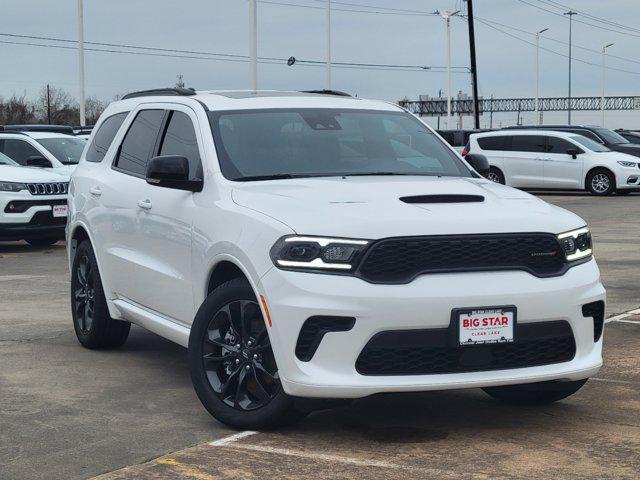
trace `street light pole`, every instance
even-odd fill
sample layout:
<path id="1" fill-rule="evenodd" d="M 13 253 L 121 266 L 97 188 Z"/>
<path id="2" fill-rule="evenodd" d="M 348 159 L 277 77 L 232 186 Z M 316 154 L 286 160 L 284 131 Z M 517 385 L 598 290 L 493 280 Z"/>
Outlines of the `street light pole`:
<path id="1" fill-rule="evenodd" d="M 563 15 L 569 15 L 569 58 L 568 81 L 568 124 L 571 125 L 571 87 L 572 53 L 572 17 L 578 13 L 570 10 Z"/>
<path id="2" fill-rule="evenodd" d="M 331 64 L 331 0 L 326 0 L 326 30 L 327 28 L 326 37 L 326 82 L 325 87 L 327 90 L 331 90 L 332 79 Z"/>
<path id="3" fill-rule="evenodd" d="M 610 43 L 602 47 L 601 74 L 601 126 L 604 127 L 605 125 L 605 65 L 606 49 L 614 45 L 614 43 Z"/>
<path id="4" fill-rule="evenodd" d="M 460 12 L 458 11 L 453 12 L 447 11 L 441 12 L 437 11 L 433 13 L 440 15 L 445 20 L 446 24 L 447 46 L 447 118 L 446 125 L 447 129 L 450 129 L 451 105 L 451 47 L 450 24 L 450 18 Z"/>
<path id="5" fill-rule="evenodd" d="M 255 92 L 258 88 L 257 59 L 257 0 L 249 0 L 249 5 L 250 13 L 249 11 L 250 33 L 250 58 L 251 80 L 252 90 Z"/>
<path id="6" fill-rule="evenodd" d="M 539 38 L 540 34 L 550 29 L 548 27 L 536 32 L 535 39 L 536 37 L 535 50 L 535 118 L 538 125 L 540 124 L 539 107 Z"/>
<path id="7" fill-rule="evenodd" d="M 77 6 L 78 10 L 78 55 L 79 77 L 79 116 L 80 126 L 86 126 L 85 109 L 85 80 L 84 57 L 84 41 L 83 0 L 78 0 Z"/>

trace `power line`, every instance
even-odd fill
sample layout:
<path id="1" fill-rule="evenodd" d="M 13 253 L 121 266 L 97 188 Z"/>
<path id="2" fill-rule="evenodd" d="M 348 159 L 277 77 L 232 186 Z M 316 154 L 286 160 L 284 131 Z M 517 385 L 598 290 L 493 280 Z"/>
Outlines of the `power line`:
<path id="1" fill-rule="evenodd" d="M 626 26 L 617 22 L 611 21 L 602 17 L 598 17 L 587 12 L 573 8 L 552 0 L 537 0 L 540 2 L 556 8 L 560 9 L 564 11 L 569 10 L 573 10 L 577 12 L 581 15 L 590 19 L 604 23 L 614 27 L 620 28 L 640 33 L 640 29 L 633 27 Z"/>
<path id="2" fill-rule="evenodd" d="M 245 55 L 191 50 L 170 49 L 166 48 L 104 42 L 92 42 L 86 41 L 85 44 L 96 46 L 84 49 L 88 51 L 160 57 L 239 62 L 248 62 L 249 58 Z M 422 71 L 435 72 L 444 71 L 446 67 L 442 66 L 367 63 L 351 62 L 334 62 L 337 68 L 345 68 L 369 70 L 402 71 Z M 77 44 L 76 40 L 56 37 L 0 33 L 1 36 L 26 40 L 34 40 Z M 7 44 L 32 46 L 46 48 L 54 48 L 76 50 L 76 46 L 48 44 L 32 42 L 0 41 L 0 43 Z M 259 57 L 260 63 L 267 64 L 285 64 L 288 59 L 275 57 Z M 295 63 L 304 66 L 323 66 L 325 62 L 316 60 L 298 59 Z M 113 48 L 137 49 L 143 51 L 117 50 Z M 467 67 L 451 67 L 457 70 L 467 71 Z M 113 47 L 111 48 L 94 48 L 96 47 Z"/>
<path id="3" fill-rule="evenodd" d="M 640 34 L 635 34 L 630 32 L 626 32 L 609 28 L 599 25 L 583 21 L 584 20 L 575 19 L 572 21 L 600 29 L 637 38 L 640 38 Z M 563 13 L 560 13 L 529 2 L 525 0 L 518 0 L 519 2 L 554 15 L 564 17 Z"/>
<path id="4" fill-rule="evenodd" d="M 338 3 L 344 5 L 352 5 L 360 7 L 369 8 L 374 10 L 366 10 L 354 8 L 332 8 L 332 11 L 337 11 L 355 13 L 357 13 L 391 15 L 402 16 L 434 16 L 434 14 L 428 12 L 413 10 L 405 10 L 386 7 L 372 6 L 361 4 L 351 4 L 342 2 Z M 321 10 L 325 10 L 325 7 L 280 1 L 270 0 L 258 0 L 259 3 L 278 6 L 283 6 Z M 338 2 L 332 2 L 337 4 Z"/>
<path id="5" fill-rule="evenodd" d="M 518 36 L 501 29 L 477 17 L 476 16 L 476 20 L 486 26 L 502 33 L 510 37 L 530 45 L 535 46 L 535 43 L 522 38 Z M 612 67 L 607 67 L 607 70 L 611 70 L 635 75 L 640 75 L 640 72 L 633 71 Z M 560 52 L 544 47 L 539 47 L 540 49 L 561 57 L 568 58 L 568 56 Z M 583 59 L 573 57 L 573 60 L 577 61 L 577 62 L 596 67 L 599 67 L 599 65 L 588 61 Z M 458 16 L 463 18 L 466 16 L 460 15 Z"/>

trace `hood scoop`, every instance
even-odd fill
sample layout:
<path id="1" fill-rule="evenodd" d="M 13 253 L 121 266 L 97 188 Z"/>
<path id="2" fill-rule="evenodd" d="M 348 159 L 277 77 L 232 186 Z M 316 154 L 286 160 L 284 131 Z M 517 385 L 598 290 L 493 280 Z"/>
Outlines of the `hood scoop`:
<path id="1" fill-rule="evenodd" d="M 437 204 L 460 203 L 484 202 L 485 197 L 480 195 L 452 194 L 437 194 L 433 195 L 421 195 L 400 197 L 400 200 L 405 203 L 412 204 Z"/>

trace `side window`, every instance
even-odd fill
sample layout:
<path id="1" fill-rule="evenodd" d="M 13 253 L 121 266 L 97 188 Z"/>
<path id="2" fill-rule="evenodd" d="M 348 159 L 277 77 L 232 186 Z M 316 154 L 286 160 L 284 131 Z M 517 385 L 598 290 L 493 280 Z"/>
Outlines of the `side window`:
<path id="1" fill-rule="evenodd" d="M 26 141 L 15 139 L 4 139 L 0 141 L 0 152 L 11 158 L 13 160 L 23 166 L 27 164 L 27 159 L 34 156 L 43 157 L 44 155 Z"/>
<path id="2" fill-rule="evenodd" d="M 593 140 L 601 144 L 605 144 L 604 143 L 600 137 L 599 137 L 594 133 L 588 130 L 576 130 L 575 133 L 577 133 Z"/>
<path id="3" fill-rule="evenodd" d="M 124 138 L 115 164 L 117 168 L 129 173 L 139 176 L 145 176 L 148 162 L 153 153 L 160 128 L 165 114 L 165 110 L 144 110 L 139 112 L 131 125 Z"/>
<path id="4" fill-rule="evenodd" d="M 478 144 L 482 150 L 489 150 L 500 151 L 505 150 L 505 140 L 508 136 L 490 136 L 486 137 L 482 137 L 477 139 Z"/>
<path id="5" fill-rule="evenodd" d="M 108 117 L 100 126 L 87 150 L 86 159 L 89 162 L 93 162 L 97 163 L 102 161 L 114 138 L 129 112 L 122 112 Z"/>
<path id="6" fill-rule="evenodd" d="M 577 147 L 571 143 L 564 139 L 556 137 L 550 136 L 547 139 L 547 152 L 557 154 L 566 154 L 568 149 L 577 149 Z"/>
<path id="7" fill-rule="evenodd" d="M 512 141 L 510 150 L 518 152 L 530 152 L 541 153 L 546 150 L 546 145 L 545 136 L 539 135 L 515 135 L 512 137 Z"/>
<path id="8" fill-rule="evenodd" d="M 160 155 L 177 155 L 185 157 L 189 160 L 189 175 L 191 179 L 202 178 L 202 169 L 200 156 L 195 132 L 193 124 L 189 116 L 183 112 L 173 111 L 170 118 L 165 132 L 160 151 Z"/>

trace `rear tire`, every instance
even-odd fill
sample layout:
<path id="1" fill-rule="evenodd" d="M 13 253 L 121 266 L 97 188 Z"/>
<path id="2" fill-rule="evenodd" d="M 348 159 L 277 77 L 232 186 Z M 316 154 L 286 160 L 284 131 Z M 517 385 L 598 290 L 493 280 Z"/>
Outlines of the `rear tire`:
<path id="1" fill-rule="evenodd" d="M 90 241 L 84 240 L 77 248 L 72 268 L 71 287 L 71 304 L 74 327 L 78 341 L 85 347 L 91 349 L 105 349 L 118 348 L 126 342 L 130 329 L 130 323 L 123 321 L 112 319 L 109 314 L 96 259 Z"/>
<path id="2" fill-rule="evenodd" d="M 575 393 L 586 383 L 588 379 L 576 381 L 569 381 L 565 382 L 557 381 L 544 382 L 516 385 L 483 388 L 483 391 L 492 397 L 503 402 L 515 405 L 542 405 L 552 403 L 563 399 L 570 396 Z"/>
<path id="3" fill-rule="evenodd" d="M 238 278 L 229 281 L 216 288 L 206 299 L 198 311 L 191 329 L 188 352 L 190 372 L 194 388 L 203 405 L 211 415 L 221 422 L 234 428 L 255 430 L 271 428 L 295 422 L 307 414 L 295 408 L 294 399 L 283 391 L 262 313 L 252 288 L 245 279 Z"/>
<path id="4" fill-rule="evenodd" d="M 30 238 L 25 240 L 26 242 L 35 247 L 47 247 L 56 244 L 59 240 L 59 238 L 51 238 L 46 237 L 42 238 Z"/>
<path id="5" fill-rule="evenodd" d="M 488 173 L 486 178 L 491 181 L 504 185 L 506 184 L 504 175 L 501 170 L 495 167 L 490 167 L 489 173 Z"/>
<path id="6" fill-rule="evenodd" d="M 589 173 L 586 180 L 586 187 L 593 195 L 602 196 L 607 196 L 613 194 L 616 190 L 616 181 L 614 175 L 609 170 L 603 169 L 596 169 Z"/>

